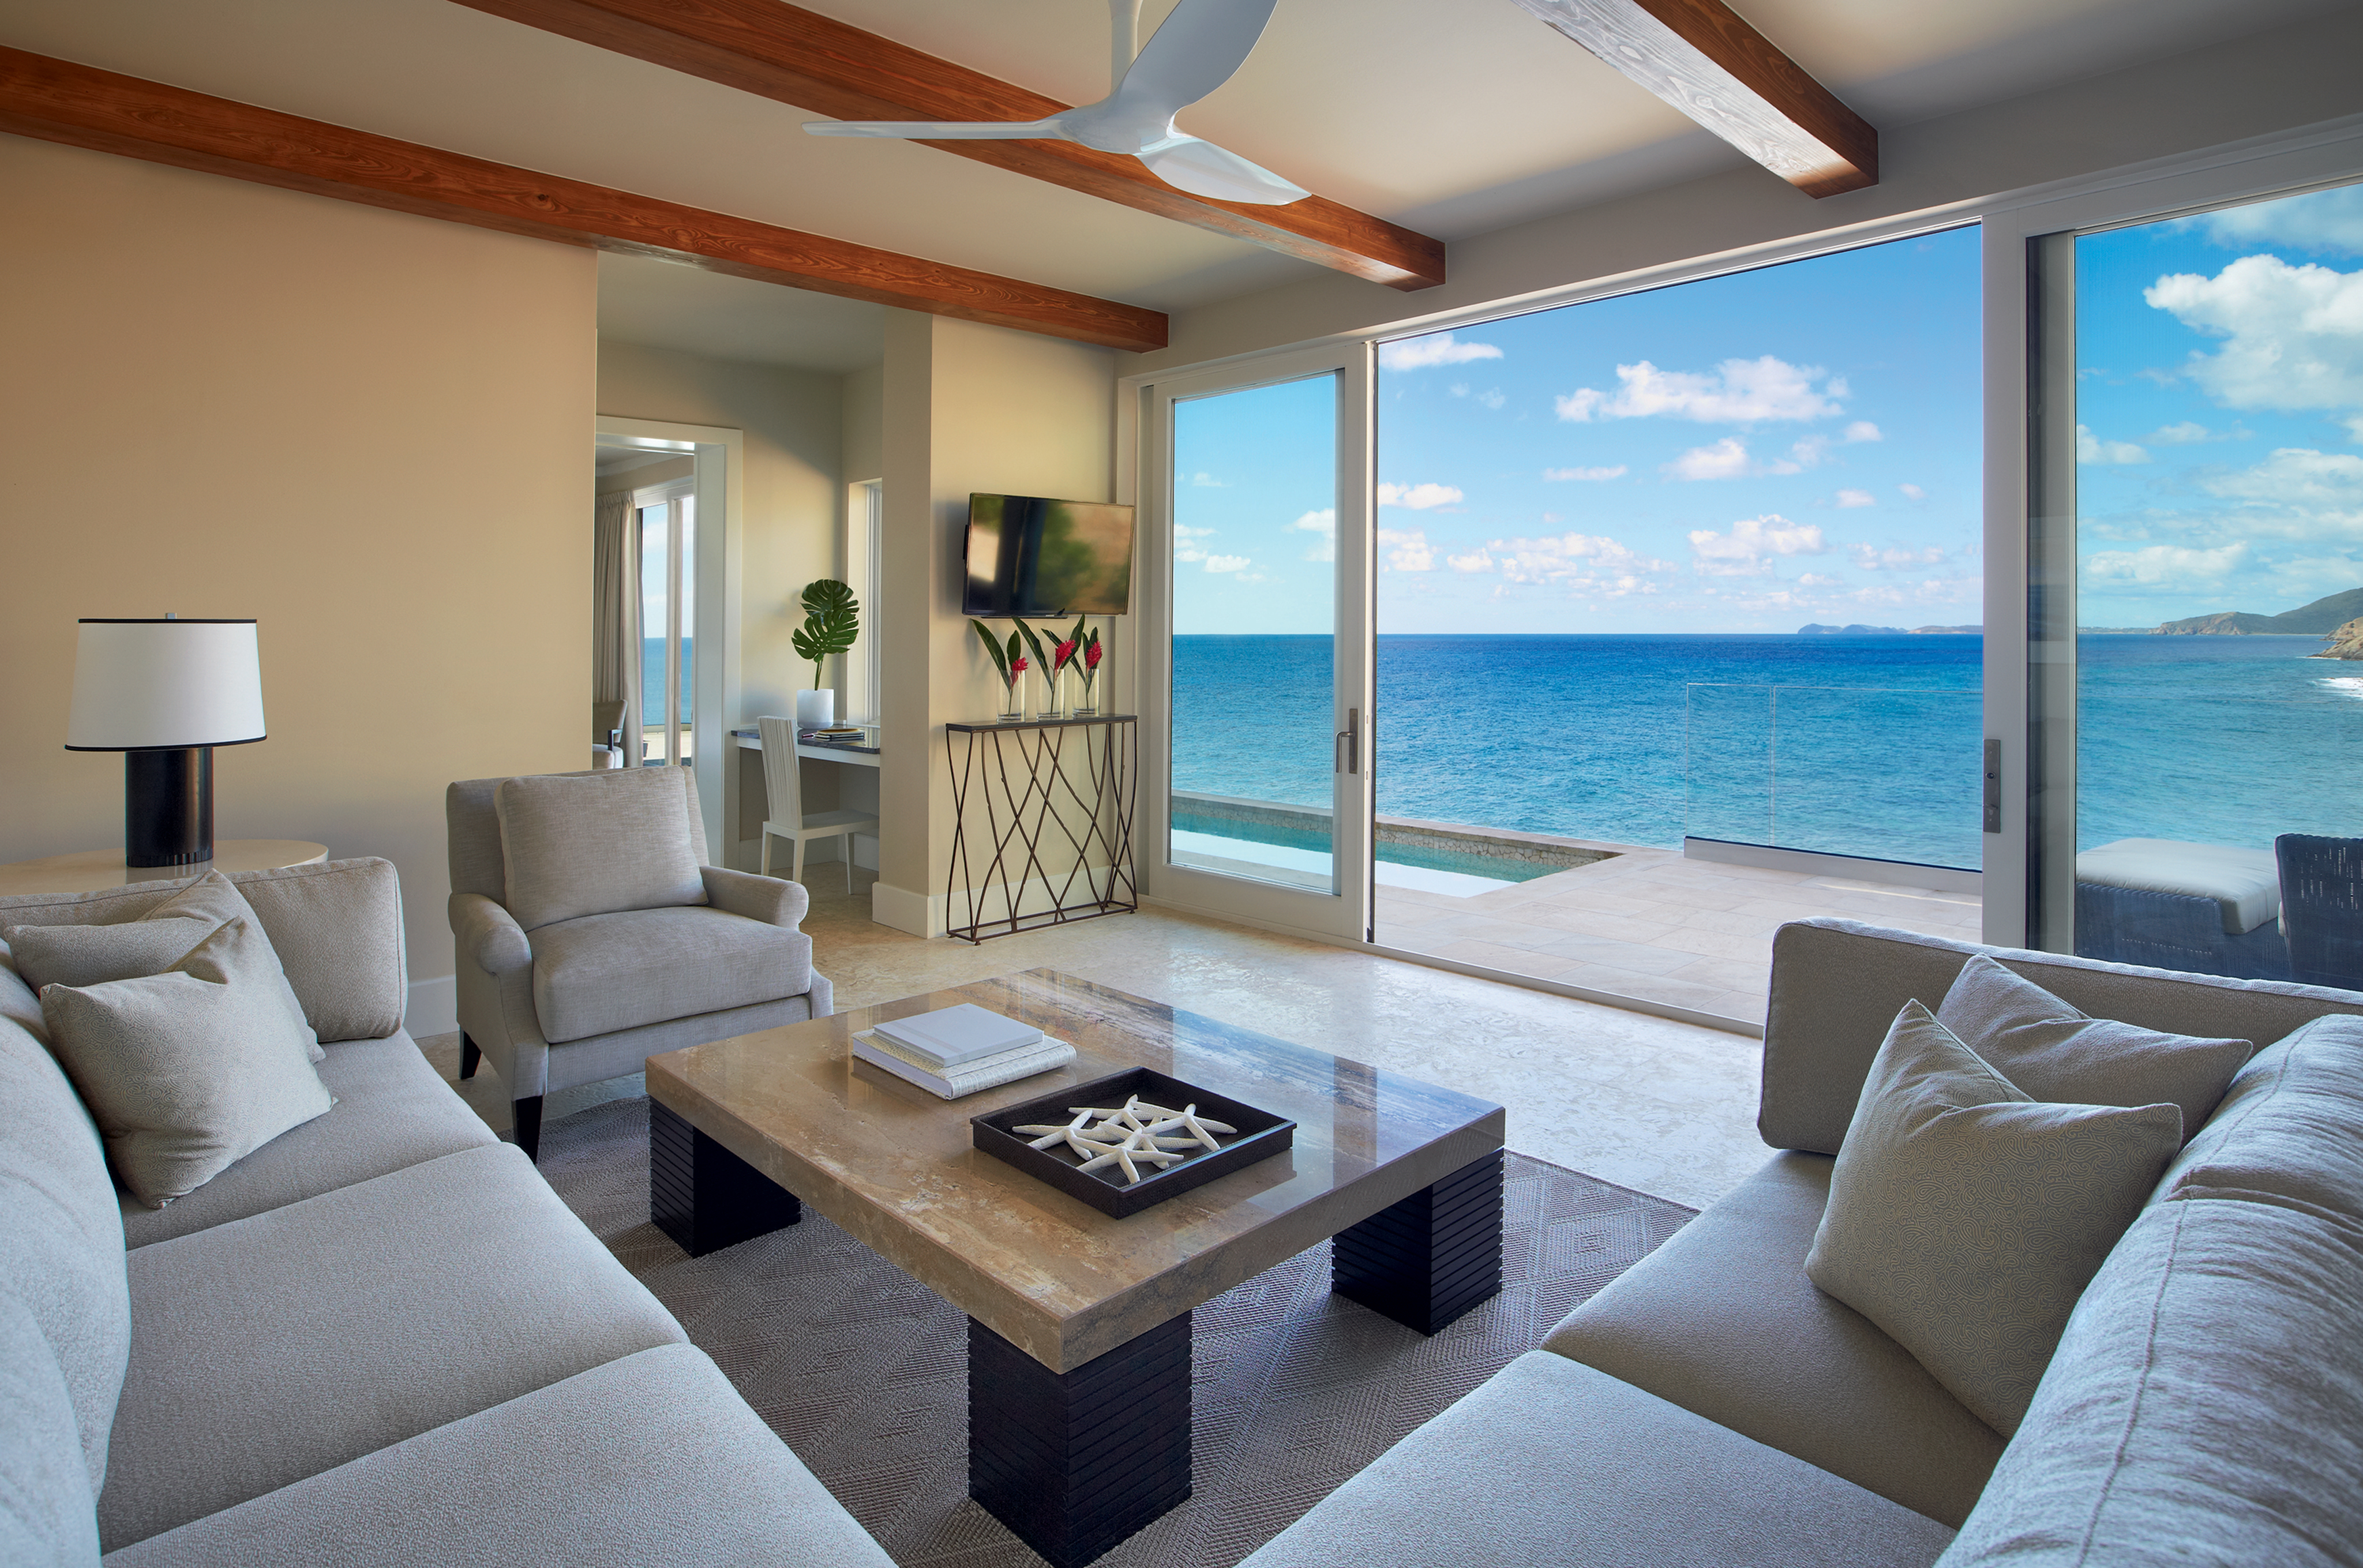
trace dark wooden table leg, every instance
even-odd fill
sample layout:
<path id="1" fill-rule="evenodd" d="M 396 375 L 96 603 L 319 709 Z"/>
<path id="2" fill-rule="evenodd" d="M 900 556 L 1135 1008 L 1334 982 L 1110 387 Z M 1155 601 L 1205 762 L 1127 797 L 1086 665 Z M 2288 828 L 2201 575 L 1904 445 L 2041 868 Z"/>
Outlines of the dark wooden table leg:
<path id="1" fill-rule="evenodd" d="M 1425 1334 L 1434 1334 L 1502 1289 L 1503 1151 L 1496 1151 L 1335 1237 L 1333 1254 L 1333 1290 Z"/>
<path id="2" fill-rule="evenodd" d="M 1191 1319 L 1186 1313 L 1066 1373 L 1054 1373 L 980 1322 L 969 1320 L 969 1494 L 1055 1568 L 1081 1568 L 1191 1496 Z"/>
<path id="3" fill-rule="evenodd" d="M 695 1258 L 801 1220 L 800 1200 L 654 1098 L 649 1099 L 650 1220 Z"/>

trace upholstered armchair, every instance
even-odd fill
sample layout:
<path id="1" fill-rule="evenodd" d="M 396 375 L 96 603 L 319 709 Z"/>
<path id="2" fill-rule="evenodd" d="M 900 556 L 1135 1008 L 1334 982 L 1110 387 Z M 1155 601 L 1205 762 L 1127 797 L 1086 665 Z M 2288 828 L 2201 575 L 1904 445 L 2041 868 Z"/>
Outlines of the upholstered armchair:
<path id="1" fill-rule="evenodd" d="M 638 1072 L 648 1056 L 830 1013 L 831 984 L 810 967 L 811 940 L 798 929 L 808 902 L 801 884 L 711 866 L 691 771 L 678 767 L 630 769 L 456 782 L 447 788 L 447 817 L 463 1079 L 488 1055 L 515 1103 L 516 1141 L 529 1157 L 537 1155 L 543 1097 L 547 1092 Z"/>

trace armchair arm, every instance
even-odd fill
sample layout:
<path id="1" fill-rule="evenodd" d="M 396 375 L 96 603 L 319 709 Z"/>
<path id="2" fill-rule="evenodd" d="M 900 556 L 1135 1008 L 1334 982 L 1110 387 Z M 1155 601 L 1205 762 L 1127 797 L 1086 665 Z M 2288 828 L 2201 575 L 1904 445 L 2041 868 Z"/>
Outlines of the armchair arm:
<path id="1" fill-rule="evenodd" d="M 533 954 L 524 930 L 504 906 L 481 894 L 460 893 L 449 895 L 449 917 L 459 951 L 489 975 L 503 975 L 530 967 Z"/>
<path id="2" fill-rule="evenodd" d="M 807 911 L 809 896 L 804 887 L 795 882 L 706 865 L 700 869 L 710 905 L 726 912 L 791 929 L 797 929 Z"/>

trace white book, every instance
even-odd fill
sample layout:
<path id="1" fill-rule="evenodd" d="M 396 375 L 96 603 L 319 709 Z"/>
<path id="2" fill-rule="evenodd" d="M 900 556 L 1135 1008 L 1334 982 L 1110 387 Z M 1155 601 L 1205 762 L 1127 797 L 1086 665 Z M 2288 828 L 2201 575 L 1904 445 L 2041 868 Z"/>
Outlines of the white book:
<path id="1" fill-rule="evenodd" d="M 910 1050 L 921 1064 L 946 1069 L 1038 1042 L 1044 1038 L 1038 1029 L 969 1003 L 876 1025 L 875 1031 Z"/>
<path id="2" fill-rule="evenodd" d="M 1064 1045 L 1044 1035 L 1031 1044 L 982 1057 L 949 1068 L 873 1029 L 854 1038 L 868 1040 L 874 1048 L 885 1051 L 919 1070 L 954 1080 L 994 1071 L 1002 1066 L 1026 1061 Z"/>
<path id="3" fill-rule="evenodd" d="M 851 1055 L 949 1100 L 1064 1066 L 1076 1056 L 1072 1047 L 1045 1037 L 1036 1049 L 990 1068 L 963 1071 L 949 1075 L 930 1073 L 879 1047 L 868 1032 L 852 1037 Z"/>

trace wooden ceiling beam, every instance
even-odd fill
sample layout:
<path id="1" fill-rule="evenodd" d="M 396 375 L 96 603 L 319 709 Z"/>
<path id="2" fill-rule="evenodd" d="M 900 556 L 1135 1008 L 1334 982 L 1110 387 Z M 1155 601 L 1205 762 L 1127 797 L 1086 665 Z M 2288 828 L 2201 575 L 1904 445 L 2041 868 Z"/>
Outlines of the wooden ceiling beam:
<path id="1" fill-rule="evenodd" d="M 844 119 L 1031 120 L 1073 106 L 779 0 L 455 0 L 458 4 L 830 117 Z M 1399 289 L 1416 291 L 1446 281 L 1443 242 L 1316 195 L 1281 207 L 1223 202 L 1192 195 L 1159 180 L 1137 159 L 1057 140 L 928 141 L 926 146 L 1227 236 Z"/>
<path id="2" fill-rule="evenodd" d="M 1818 199 L 1878 183 L 1877 131 L 1720 0 L 1515 0 L 1525 9 L 1807 194 Z"/>
<path id="3" fill-rule="evenodd" d="M 502 164 L 296 117 L 12 49 L 0 48 L 0 130 L 529 237 L 685 262 L 708 270 L 841 296 L 1137 351 L 1165 347 L 1168 319 L 1159 312 Z"/>

